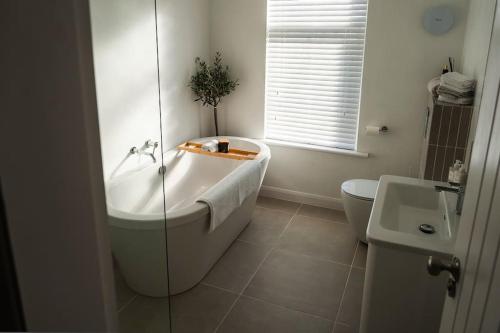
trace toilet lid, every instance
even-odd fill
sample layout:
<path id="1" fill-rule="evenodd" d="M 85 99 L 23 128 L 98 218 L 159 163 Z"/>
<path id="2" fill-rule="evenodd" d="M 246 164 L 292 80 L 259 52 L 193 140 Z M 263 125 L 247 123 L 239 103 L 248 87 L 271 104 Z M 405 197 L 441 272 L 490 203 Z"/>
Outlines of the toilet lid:
<path id="1" fill-rule="evenodd" d="M 344 192 L 349 195 L 363 199 L 368 200 L 374 200 L 378 185 L 378 181 L 374 180 L 360 179 L 349 180 L 344 182 L 341 187 Z"/>

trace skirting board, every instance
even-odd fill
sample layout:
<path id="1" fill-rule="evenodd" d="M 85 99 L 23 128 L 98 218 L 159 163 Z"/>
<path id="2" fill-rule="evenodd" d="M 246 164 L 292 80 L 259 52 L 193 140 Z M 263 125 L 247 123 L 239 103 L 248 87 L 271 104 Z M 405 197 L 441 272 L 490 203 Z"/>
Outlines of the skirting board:
<path id="1" fill-rule="evenodd" d="M 260 195 L 264 197 L 269 197 L 284 200 L 312 205 L 327 208 L 339 210 L 344 210 L 343 206 L 342 199 L 302 192 L 270 186 L 262 185 L 260 191 Z"/>

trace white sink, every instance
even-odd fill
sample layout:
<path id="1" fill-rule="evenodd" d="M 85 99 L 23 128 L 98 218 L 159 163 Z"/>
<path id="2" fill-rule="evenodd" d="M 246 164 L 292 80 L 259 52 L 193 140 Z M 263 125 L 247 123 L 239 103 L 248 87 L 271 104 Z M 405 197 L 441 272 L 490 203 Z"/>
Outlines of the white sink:
<path id="1" fill-rule="evenodd" d="M 401 247 L 424 254 L 441 254 L 448 255 L 452 253 L 455 240 L 458 221 L 458 217 L 455 212 L 456 194 L 445 192 L 436 192 L 434 185 L 448 186 L 446 183 L 396 176 L 382 176 L 380 180 L 367 231 L 367 238 L 369 242 L 392 247 Z M 432 234 L 423 233 L 418 227 L 423 224 L 431 225 L 436 231 Z"/>

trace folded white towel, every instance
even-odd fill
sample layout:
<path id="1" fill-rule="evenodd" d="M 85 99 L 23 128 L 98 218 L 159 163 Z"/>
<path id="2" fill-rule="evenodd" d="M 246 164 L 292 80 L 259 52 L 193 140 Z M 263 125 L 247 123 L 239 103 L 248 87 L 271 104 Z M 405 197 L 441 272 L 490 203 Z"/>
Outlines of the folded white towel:
<path id="1" fill-rule="evenodd" d="M 456 72 L 449 72 L 442 75 L 441 76 L 441 84 L 445 84 L 460 90 L 474 90 L 476 81 L 460 73 Z"/>
<path id="2" fill-rule="evenodd" d="M 218 151 L 218 141 L 216 140 L 211 140 L 211 141 L 204 143 L 201 148 L 203 151 L 216 152 Z"/>
<path id="3" fill-rule="evenodd" d="M 450 95 L 444 94 L 440 94 L 438 97 L 438 101 L 446 103 L 461 105 L 469 105 L 473 104 L 473 97 L 457 97 L 459 98 Z"/>
<path id="4" fill-rule="evenodd" d="M 253 193 L 257 192 L 260 185 L 261 167 L 260 162 L 251 160 L 253 161 L 246 161 L 232 172 L 216 184 L 210 188 L 199 197 L 196 201 L 205 203 L 209 206 L 211 218 L 210 231 L 213 231 L 224 222 L 229 215 L 242 204 L 245 199 Z"/>
<path id="5" fill-rule="evenodd" d="M 438 86 L 437 92 L 439 95 L 443 94 L 447 94 L 452 95 L 458 97 L 473 97 L 474 95 L 474 90 L 466 89 L 458 89 L 455 87 L 450 86 L 447 84 L 442 84 Z"/>
<path id="6" fill-rule="evenodd" d="M 434 96 L 438 95 L 437 94 L 437 89 L 439 88 L 440 84 L 440 77 L 435 77 L 428 82 L 427 87 L 428 91 Z"/>

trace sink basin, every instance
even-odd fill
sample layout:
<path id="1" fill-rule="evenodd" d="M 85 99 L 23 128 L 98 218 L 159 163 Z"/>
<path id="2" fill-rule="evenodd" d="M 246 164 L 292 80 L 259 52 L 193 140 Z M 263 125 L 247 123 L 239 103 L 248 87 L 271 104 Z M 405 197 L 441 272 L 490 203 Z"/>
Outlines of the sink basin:
<path id="1" fill-rule="evenodd" d="M 367 239 L 369 243 L 365 277 L 360 332 L 399 332 L 414 333 L 439 331 L 442 310 L 448 275 L 432 276 L 426 270 L 429 255 L 446 260 L 450 259 L 453 252 L 459 219 L 455 211 L 457 195 L 453 193 L 435 191 L 435 185 L 447 186 L 447 183 L 395 176 L 382 176 L 379 182 L 367 230 Z"/>
<path id="2" fill-rule="evenodd" d="M 445 192 L 436 192 L 434 185 L 448 186 L 445 183 L 412 178 L 393 176 L 382 176 L 380 180 L 367 231 L 367 238 L 369 242 L 383 244 L 387 246 L 403 247 L 410 250 L 425 254 L 451 254 L 453 249 L 458 221 L 458 217 L 455 211 L 455 206 L 457 198 L 456 194 Z M 419 229 L 420 225 L 425 225 L 424 230 L 432 229 L 433 233 L 426 233 Z"/>

